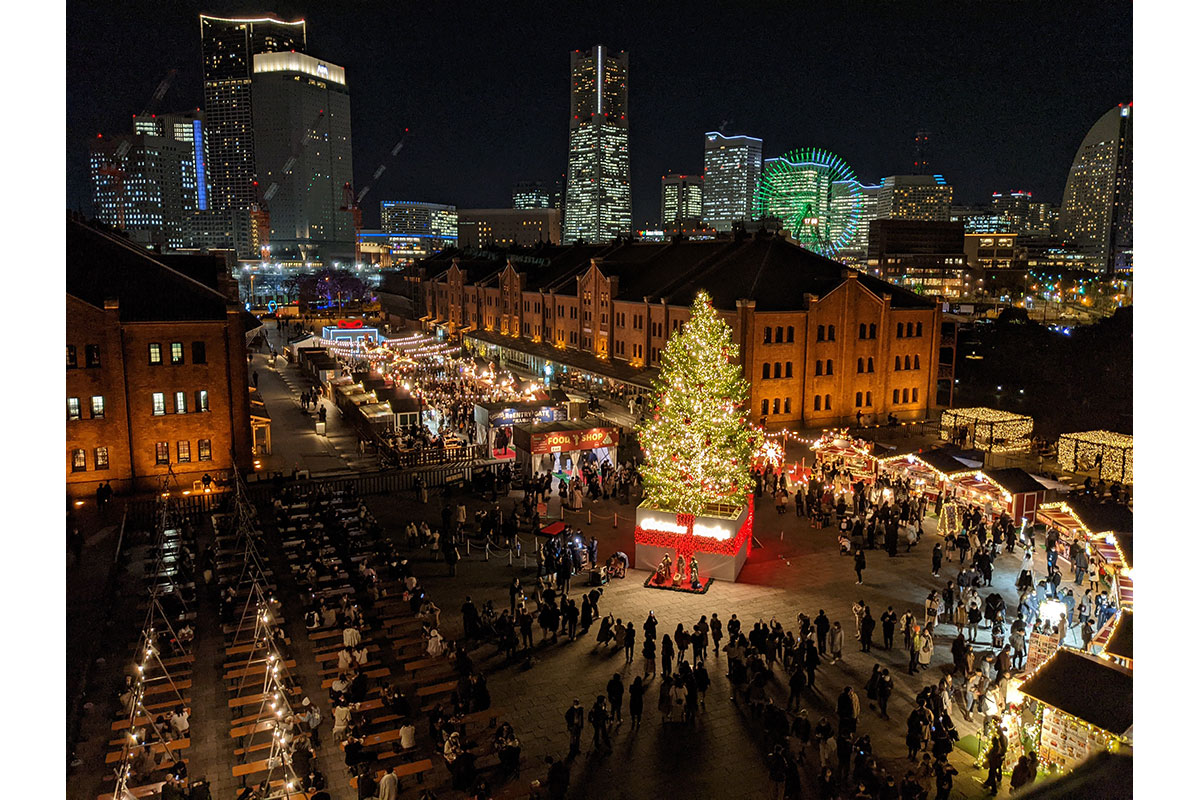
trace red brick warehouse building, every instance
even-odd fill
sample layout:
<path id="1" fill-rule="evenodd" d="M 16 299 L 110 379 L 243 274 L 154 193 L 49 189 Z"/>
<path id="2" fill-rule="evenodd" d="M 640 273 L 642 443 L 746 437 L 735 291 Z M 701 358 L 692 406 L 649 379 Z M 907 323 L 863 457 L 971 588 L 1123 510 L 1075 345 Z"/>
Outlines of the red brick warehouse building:
<path id="1" fill-rule="evenodd" d="M 68 494 L 77 497 L 94 491 L 101 482 L 110 481 L 114 490 L 158 489 L 170 466 L 178 479 L 178 488 L 191 490 L 193 481 L 207 473 L 218 479 L 236 469 L 248 469 L 253 465 L 246 349 L 246 315 L 222 293 L 166 265 L 163 261 L 213 274 L 215 286 L 219 259 L 212 256 L 157 256 L 113 235 L 69 219 L 66 234 L 66 388 L 67 392 L 66 471 Z"/>
<path id="2" fill-rule="evenodd" d="M 808 251 L 786 238 L 764 233 L 722 241 L 677 241 L 663 244 L 623 243 L 606 246 L 543 247 L 514 257 L 472 251 L 470 257 L 449 251 L 421 263 L 423 325 L 461 339 L 471 350 L 539 376 L 563 370 L 583 373 L 637 391 L 649 390 L 668 337 L 687 317 L 696 292 L 704 288 L 733 330 L 751 392 L 751 412 L 771 427 L 817 428 L 855 423 L 859 411 L 864 423 L 885 421 L 890 412 L 902 420 L 926 418 L 949 401 L 953 382 L 954 344 L 953 323 L 943 323 L 940 303 Z"/>

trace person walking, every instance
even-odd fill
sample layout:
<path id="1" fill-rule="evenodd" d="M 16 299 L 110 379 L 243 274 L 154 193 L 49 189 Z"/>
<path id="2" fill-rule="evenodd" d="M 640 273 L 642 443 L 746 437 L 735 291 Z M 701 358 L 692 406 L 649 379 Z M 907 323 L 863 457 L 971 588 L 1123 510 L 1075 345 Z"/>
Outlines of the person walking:
<path id="1" fill-rule="evenodd" d="M 614 673 L 607 685 L 606 691 L 611 709 L 611 716 L 615 721 L 618 726 L 623 722 L 622 710 L 625 688 L 619 673 Z"/>
<path id="2" fill-rule="evenodd" d="M 862 548 L 858 548 L 855 553 L 854 558 L 854 567 L 857 577 L 857 585 L 863 585 L 863 572 L 866 567 L 866 559 Z"/>
<path id="3" fill-rule="evenodd" d="M 674 661 L 674 644 L 669 635 L 664 633 L 661 646 L 661 653 L 662 675 L 664 679 L 668 678 L 671 674 L 672 668 Z"/>
<path id="4" fill-rule="evenodd" d="M 710 623 L 710 631 L 713 642 L 714 658 L 719 657 L 721 650 L 720 645 L 720 641 L 722 637 L 722 623 L 716 613 L 712 613 Z"/>
<path id="5" fill-rule="evenodd" d="M 827 640 L 830 629 L 830 622 L 823 609 L 820 609 L 818 614 L 814 621 L 814 625 L 816 633 L 816 643 L 819 655 L 825 656 L 827 648 Z"/>
<path id="6" fill-rule="evenodd" d="M 575 756 L 580 752 L 580 741 L 584 723 L 584 713 L 580 701 L 575 699 L 572 705 L 567 711 L 565 715 L 566 723 L 570 739 L 570 748 L 568 758 Z"/>
<path id="7" fill-rule="evenodd" d="M 840 622 L 834 622 L 830 634 L 830 651 L 832 658 L 832 663 L 838 663 L 841 659 L 844 637 Z"/>
<path id="8" fill-rule="evenodd" d="M 627 622 L 624 641 L 625 661 L 627 665 L 633 663 L 634 657 L 635 633 L 633 621 Z"/>
<path id="9" fill-rule="evenodd" d="M 645 687 L 642 680 L 642 676 L 637 676 L 629 688 L 629 709 L 633 730 L 640 730 L 640 723 L 643 711 L 643 696 L 645 691 Z"/>
<path id="10" fill-rule="evenodd" d="M 871 652 L 873 633 L 876 623 L 870 612 L 869 607 L 866 607 L 860 626 L 860 639 L 862 652 Z"/>
<path id="11" fill-rule="evenodd" d="M 897 616 L 892 607 L 888 606 L 886 611 L 880 616 L 880 623 L 882 631 L 884 649 L 890 651 L 893 645 L 895 628 L 897 620 Z"/>
<path id="12" fill-rule="evenodd" d="M 879 705 L 881 719 L 890 720 L 887 711 L 889 699 L 893 689 L 893 681 L 887 668 L 884 668 L 876 685 L 877 700 Z"/>
<path id="13" fill-rule="evenodd" d="M 942 544 L 939 542 L 935 544 L 932 554 L 932 575 L 935 577 L 940 577 L 940 571 L 943 560 L 943 555 Z"/>
<path id="14" fill-rule="evenodd" d="M 593 752 L 602 746 L 607 750 L 611 750 L 611 743 L 609 735 L 609 726 L 611 718 L 603 695 L 597 695 L 596 700 L 588 715 L 588 719 L 593 727 Z"/>

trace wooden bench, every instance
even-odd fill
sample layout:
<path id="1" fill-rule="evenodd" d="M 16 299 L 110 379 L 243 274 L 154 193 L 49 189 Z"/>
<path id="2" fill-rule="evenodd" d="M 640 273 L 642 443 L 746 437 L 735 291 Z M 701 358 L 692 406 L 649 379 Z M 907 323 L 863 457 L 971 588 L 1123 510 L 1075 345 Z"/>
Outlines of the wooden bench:
<path id="1" fill-rule="evenodd" d="M 338 665 L 334 664 L 333 665 L 319 670 L 317 674 L 323 678 L 328 677 L 335 677 L 343 671 Z M 360 672 L 365 668 L 372 668 L 380 665 L 377 659 L 375 660 L 369 660 L 364 664 L 359 665 Z"/>
<path id="2" fill-rule="evenodd" d="M 441 657 L 437 658 L 423 658 L 416 660 L 404 662 L 404 668 L 406 673 L 414 673 L 423 669 L 432 669 L 436 667 L 443 667 L 450 668 L 451 664 L 447 659 Z"/>
<path id="3" fill-rule="evenodd" d="M 230 738 L 240 738 L 262 732 L 274 730 L 277 720 L 275 719 L 264 719 L 257 722 L 233 727 L 230 731 Z"/>
<path id="4" fill-rule="evenodd" d="M 265 693 L 259 693 L 235 697 L 228 701 L 228 708 L 233 709 L 249 705 L 260 704 L 264 701 Z M 293 686 L 288 689 L 288 694 L 295 696 L 299 696 L 302 692 L 302 688 L 298 686 Z"/>
<path id="5" fill-rule="evenodd" d="M 249 654 L 258 648 L 256 643 L 247 643 L 228 647 L 225 650 L 227 656 L 232 656 Z M 276 642 L 287 646 L 291 645 L 290 637 L 285 636 L 281 639 L 276 639 Z"/>
<path id="6" fill-rule="evenodd" d="M 223 680 L 228 681 L 246 677 L 250 677 L 264 675 L 270 666 L 264 658 L 260 663 L 251 665 L 244 668 L 232 670 L 225 673 Z M 283 667 L 290 670 L 296 668 L 296 663 L 294 659 L 289 659 L 282 662 Z"/>
<path id="7" fill-rule="evenodd" d="M 421 775 L 433 769 L 433 762 L 427 758 L 421 760 L 399 765 L 390 770 L 399 780 L 410 775 Z M 350 778 L 350 784 L 352 788 L 357 789 L 357 776 Z M 385 775 L 387 771 L 379 771 L 375 777 L 377 783 Z"/>
<path id="8" fill-rule="evenodd" d="M 161 694 L 177 690 L 190 689 L 192 682 L 190 678 L 172 682 L 166 682 L 145 688 L 143 695 Z"/>
<path id="9" fill-rule="evenodd" d="M 122 798 L 118 798 L 115 800 L 125 800 L 125 797 L 130 795 L 139 800 L 146 798 L 151 798 L 160 794 L 162 789 L 165 785 L 166 781 L 159 781 L 154 783 L 133 787 L 127 787 Z M 115 795 L 111 793 L 98 795 L 97 800 L 114 800 Z"/>
<path id="10" fill-rule="evenodd" d="M 111 724 L 111 731 L 120 731 L 130 728 L 130 720 L 127 715 L 122 719 Z M 153 715 L 149 716 L 138 716 L 133 719 L 133 724 L 139 726 L 147 725 L 152 721 Z M 190 715 L 191 711 L 190 705 L 185 705 L 185 712 Z M 171 706 L 172 710 L 175 707 Z"/>
<path id="11" fill-rule="evenodd" d="M 365 672 L 366 677 L 370 679 L 376 679 L 389 677 L 391 673 L 389 668 L 385 667 L 379 667 Z M 322 683 L 322 689 L 330 689 L 336 678 L 336 676 L 325 679 Z"/>
<path id="12" fill-rule="evenodd" d="M 323 663 L 327 661 L 336 661 L 343 647 L 339 645 L 337 648 L 330 650 L 323 650 L 315 652 L 315 660 L 319 663 Z M 370 644 L 363 648 L 359 647 L 369 653 L 377 653 L 380 649 L 378 645 L 374 644 Z"/>
<path id="13" fill-rule="evenodd" d="M 153 703 L 146 703 L 144 700 L 142 705 L 145 710 L 152 714 L 157 714 L 174 709 L 179 703 L 179 698 Z M 182 699 L 185 706 L 190 706 L 191 701 L 189 697 L 183 695 Z M 122 716 L 126 717 L 125 722 L 127 728 L 128 720 L 127 715 L 123 711 Z"/>
<path id="14" fill-rule="evenodd" d="M 418 688 L 416 693 L 418 697 L 422 698 L 435 697 L 444 694 L 448 694 L 458 689 L 458 681 L 455 680 Z"/>
<path id="15" fill-rule="evenodd" d="M 186 749 L 190 746 L 190 739 L 180 739 L 165 743 L 168 750 L 173 753 L 181 750 Z M 115 763 L 121 760 L 124 753 L 123 747 L 122 749 L 110 752 L 106 756 L 105 763 Z M 155 742 L 152 747 L 151 752 L 161 752 L 163 744 Z"/>

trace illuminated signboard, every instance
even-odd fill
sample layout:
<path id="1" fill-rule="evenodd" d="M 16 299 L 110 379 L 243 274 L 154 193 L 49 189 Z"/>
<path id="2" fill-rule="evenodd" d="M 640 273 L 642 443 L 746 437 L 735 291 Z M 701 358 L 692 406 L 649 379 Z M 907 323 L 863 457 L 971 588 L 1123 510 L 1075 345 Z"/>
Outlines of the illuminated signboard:
<path id="1" fill-rule="evenodd" d="M 561 431 L 542 433 L 535 433 L 530 436 L 530 454 L 539 454 L 617 446 L 618 440 L 618 428 L 592 428 L 583 430 Z"/>

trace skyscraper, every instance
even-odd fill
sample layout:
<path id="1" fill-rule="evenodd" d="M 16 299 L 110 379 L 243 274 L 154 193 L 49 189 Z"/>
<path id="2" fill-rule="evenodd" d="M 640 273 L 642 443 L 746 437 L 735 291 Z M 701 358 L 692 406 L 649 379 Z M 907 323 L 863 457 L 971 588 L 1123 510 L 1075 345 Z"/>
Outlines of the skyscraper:
<path id="1" fill-rule="evenodd" d="M 95 211 L 101 222 L 127 231 L 131 240 L 144 246 L 179 247 L 184 245 L 183 228 L 186 219 L 196 211 L 197 194 L 192 145 L 172 138 L 140 134 L 97 138 L 91 146 L 90 163 Z"/>
<path id="2" fill-rule="evenodd" d="M 381 201 L 381 226 L 393 255 L 403 263 L 426 257 L 449 246 L 458 246 L 458 212 L 456 206 L 415 201 Z"/>
<path id="3" fill-rule="evenodd" d="M 344 68 L 301 52 L 255 53 L 252 85 L 253 127 L 257 176 L 270 209 L 270 245 L 272 254 L 286 258 L 317 259 L 327 263 L 334 258 L 354 259 L 355 230 L 350 212 L 341 210 L 346 205 L 343 188 L 352 181 L 350 100 Z"/>
<path id="4" fill-rule="evenodd" d="M 898 175 L 884 178 L 879 191 L 877 217 L 881 219 L 905 219 L 946 222 L 950 220 L 950 210 L 953 200 L 953 187 L 946 182 L 942 175 Z"/>
<path id="5" fill-rule="evenodd" d="M 587 51 L 574 51 L 571 55 L 571 111 L 565 211 L 563 221 L 563 241 L 571 243 L 580 240 L 590 243 L 604 243 L 630 234 L 632 220 L 628 140 L 628 54 L 623 51 L 610 51 L 599 45 Z"/>
<path id="6" fill-rule="evenodd" d="M 1122 104 L 1110 110 L 1093 125 L 1077 151 L 1067 179 L 1060 211 L 1061 231 L 1086 255 L 1092 268 L 1106 272 L 1131 268 L 1133 239 L 1132 222 L 1132 104 Z"/>
<path id="7" fill-rule="evenodd" d="M 705 136 L 703 212 L 703 220 L 718 231 L 730 231 L 735 223 L 744 223 L 754 218 L 755 193 L 762 167 L 762 140 L 748 136 L 726 136 L 719 132 L 707 132 Z"/>
<path id="8" fill-rule="evenodd" d="M 928 175 L 932 174 L 932 168 L 930 164 L 929 147 L 929 132 L 925 130 L 918 130 L 914 136 L 914 150 L 913 173 L 919 175 Z"/>
<path id="9" fill-rule="evenodd" d="M 216 211 L 248 210 L 256 201 L 255 164 L 251 86 L 254 55 L 260 52 L 306 51 L 306 26 L 303 20 L 288 22 L 268 18 L 232 19 L 200 15 L 205 106 L 210 170 L 211 206 Z"/>
<path id="10" fill-rule="evenodd" d="M 210 190 L 208 172 L 205 128 L 203 112 L 198 109 L 192 112 L 181 112 L 165 114 L 134 115 L 134 133 L 168 138 L 187 143 L 192 147 L 192 173 L 194 184 L 191 188 L 196 192 L 195 208 L 200 211 L 208 211 Z"/>
<path id="11" fill-rule="evenodd" d="M 523 209 L 552 208 L 552 203 L 551 193 L 543 181 L 522 181 L 514 184 L 512 191 L 513 209 Z"/>
<path id="12" fill-rule="evenodd" d="M 686 220 L 700 220 L 703 210 L 703 177 L 696 175 L 686 175 L 670 173 L 662 177 L 661 219 L 664 227 Z"/>

